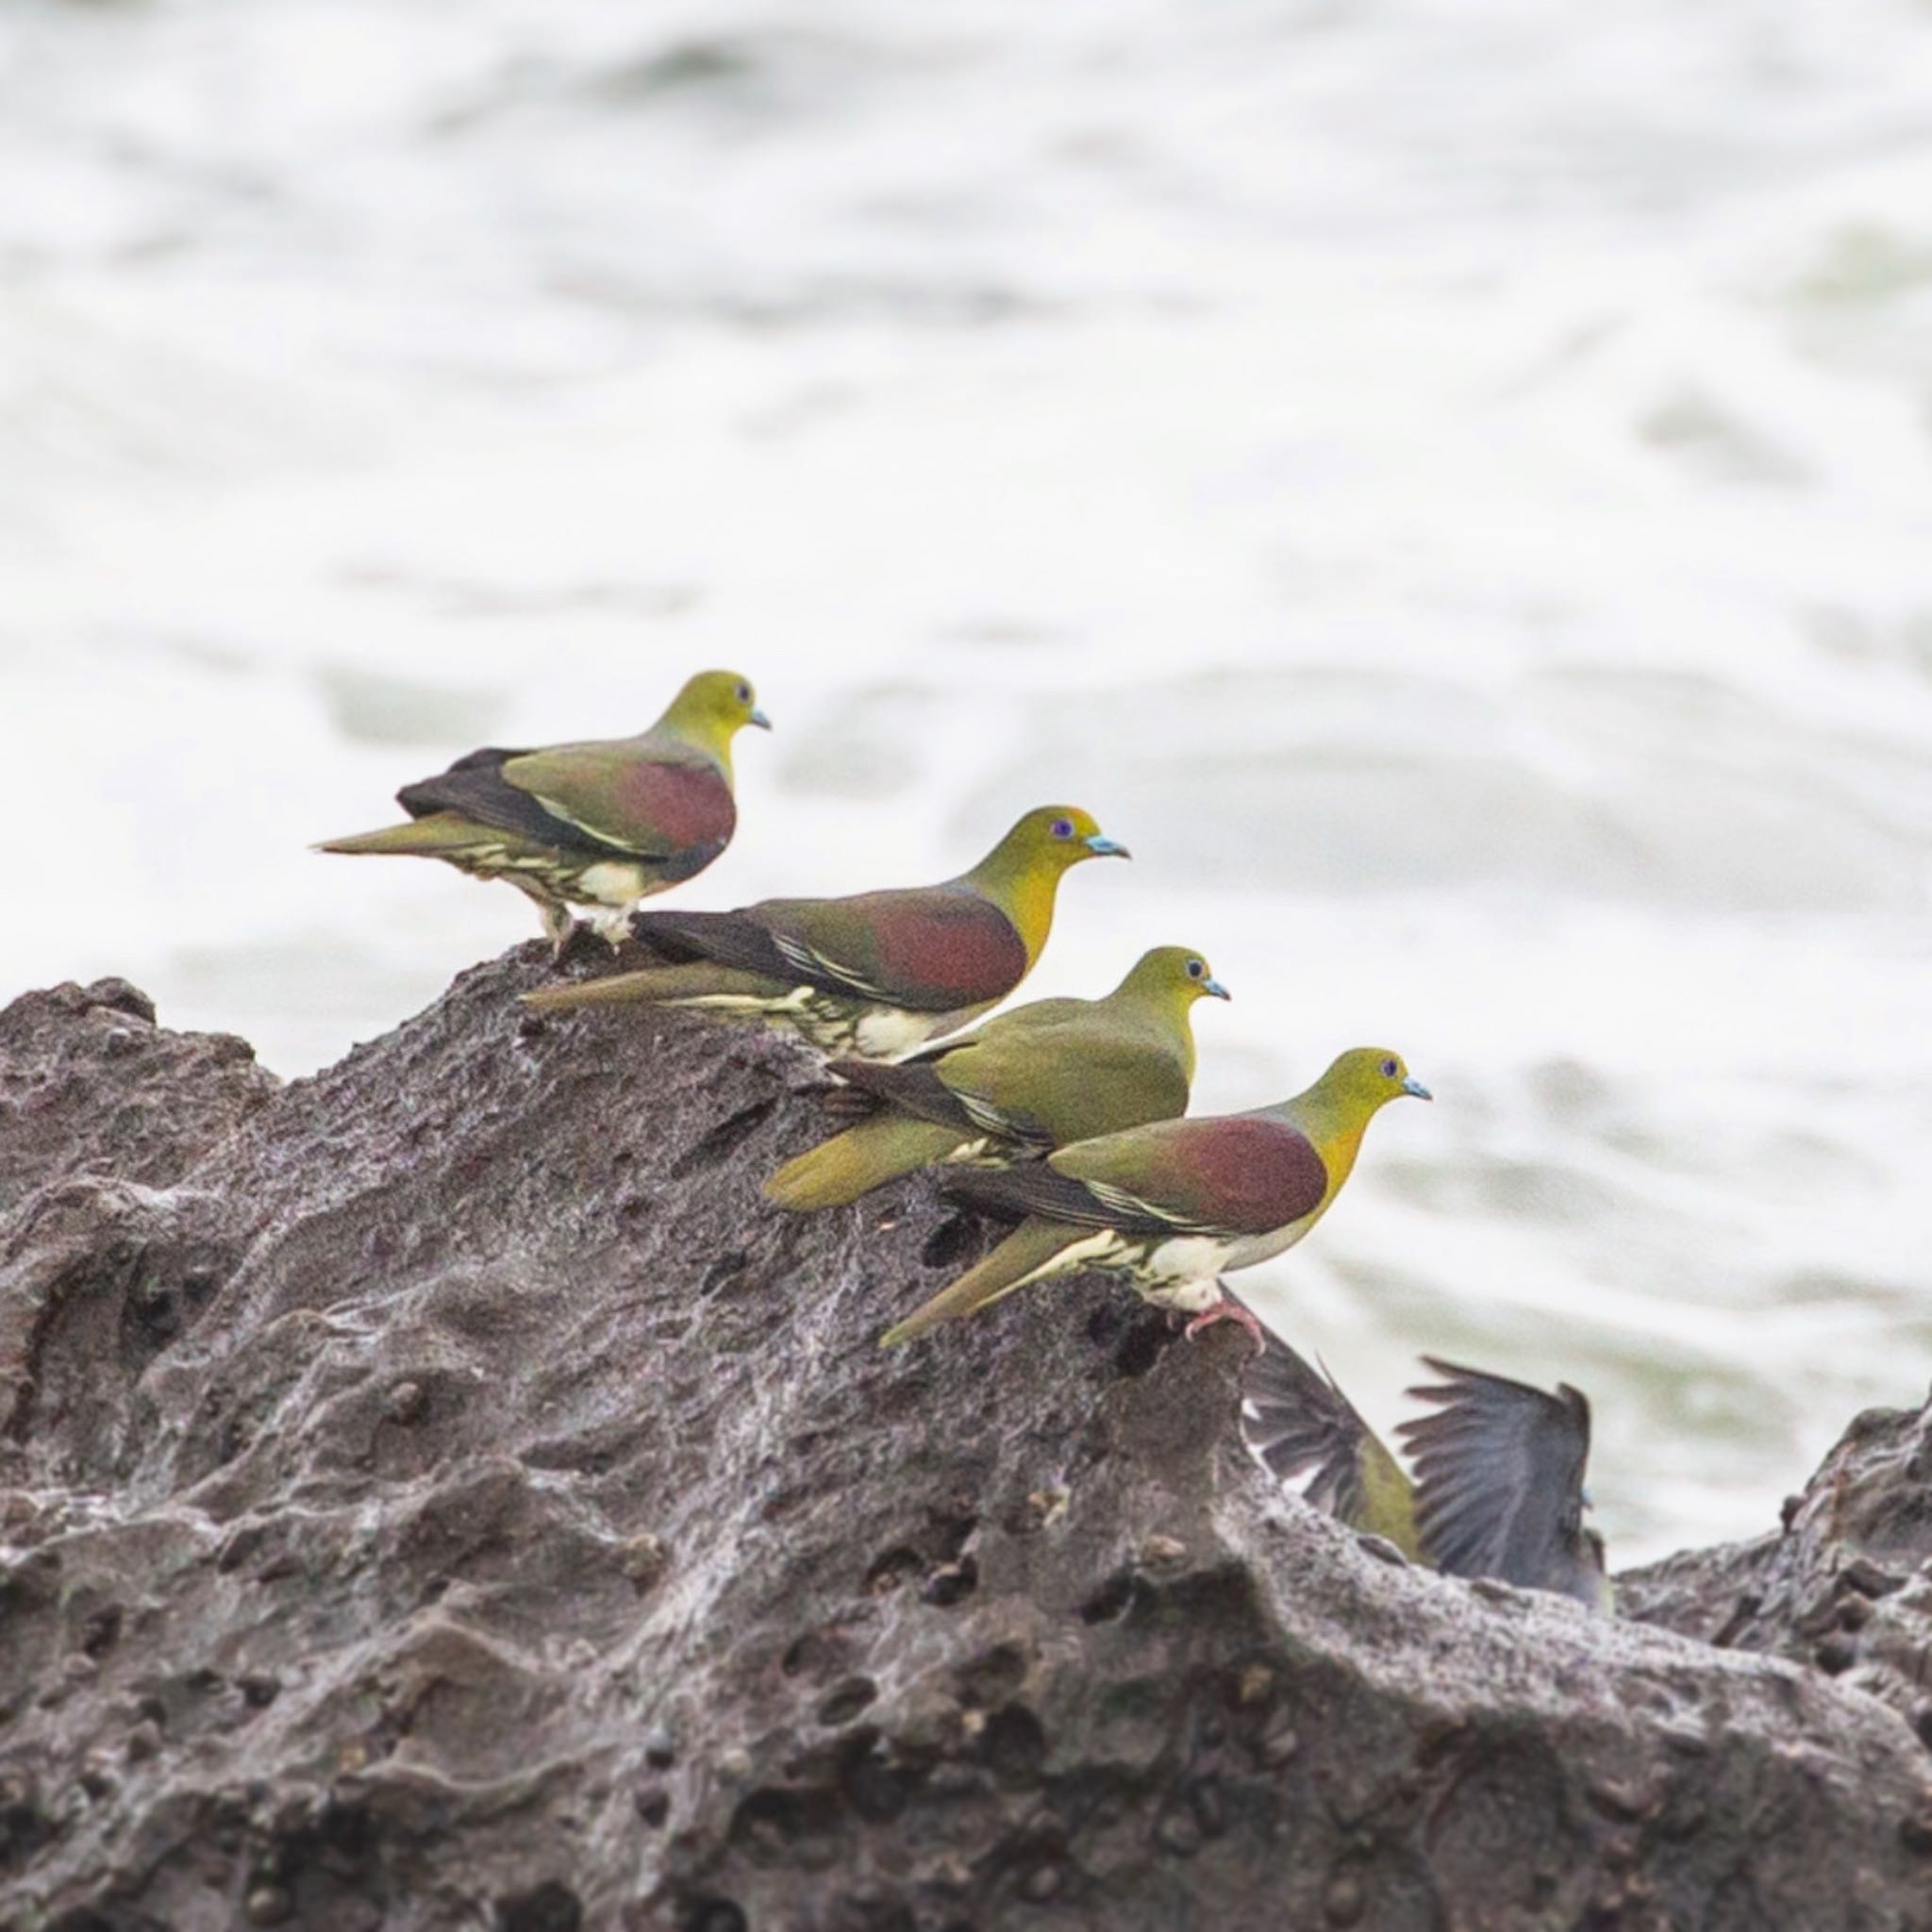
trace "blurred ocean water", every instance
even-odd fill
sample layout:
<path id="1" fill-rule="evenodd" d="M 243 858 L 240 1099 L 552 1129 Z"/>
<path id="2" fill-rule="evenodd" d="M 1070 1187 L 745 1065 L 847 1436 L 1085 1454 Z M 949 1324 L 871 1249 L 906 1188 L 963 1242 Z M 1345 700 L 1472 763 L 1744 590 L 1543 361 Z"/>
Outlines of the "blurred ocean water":
<path id="1" fill-rule="evenodd" d="M 1139 855 L 1071 878 L 1037 992 L 1100 990 L 1148 942 L 1201 946 L 1237 998 L 1201 1016 L 1204 1108 L 1276 1098 L 1357 1041 L 1399 1046 L 1440 1098 L 1379 1121 L 1349 1194 L 1308 1245 L 1249 1279 L 1258 1304 L 1386 1424 L 1424 1347 L 1592 1393 L 1599 1521 L 1620 1559 L 1764 1526 L 1856 1406 L 1918 1400 L 1932 1371 L 1932 7 L 1906 0 L 1648 0 L 1588 14 L 1502 0 L 1112 0 L 601 6 L 587 0 L 21 0 L 0 16 L 0 794 L 11 838 L 0 990 L 122 971 L 155 991 L 168 1024 L 241 1030 L 285 1074 L 308 1072 L 432 998 L 455 969 L 535 931 L 523 901 L 432 867 L 315 858 L 308 841 L 387 822 L 393 788 L 472 746 L 636 729 L 687 670 L 720 662 L 753 674 L 780 730 L 741 753 L 741 836 L 688 903 L 936 878 L 970 861 L 1023 806 L 1075 798 Z"/>

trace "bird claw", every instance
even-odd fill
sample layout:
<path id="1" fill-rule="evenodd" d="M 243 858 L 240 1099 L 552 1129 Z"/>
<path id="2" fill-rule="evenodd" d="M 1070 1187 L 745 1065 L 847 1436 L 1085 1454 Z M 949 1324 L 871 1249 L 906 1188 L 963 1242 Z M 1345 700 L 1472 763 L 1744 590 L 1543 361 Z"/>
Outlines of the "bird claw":
<path id="1" fill-rule="evenodd" d="M 579 962 L 588 965 L 603 965 L 608 962 L 608 952 L 591 925 L 572 920 L 567 928 L 553 938 L 552 967 L 561 970 Z"/>
<path id="2" fill-rule="evenodd" d="M 1217 1303 L 1190 1321 L 1183 1331 L 1185 1340 L 1195 1341 L 1204 1330 L 1224 1321 L 1232 1321 L 1241 1326 L 1253 1342 L 1257 1355 L 1265 1351 L 1265 1338 L 1263 1328 L 1256 1316 L 1244 1306 L 1229 1298 Z"/>
<path id="3" fill-rule="evenodd" d="M 634 902 L 620 908 L 601 907 L 592 912 L 588 922 L 589 930 L 604 941 L 612 952 L 617 952 L 631 936 L 631 918 L 637 908 Z"/>

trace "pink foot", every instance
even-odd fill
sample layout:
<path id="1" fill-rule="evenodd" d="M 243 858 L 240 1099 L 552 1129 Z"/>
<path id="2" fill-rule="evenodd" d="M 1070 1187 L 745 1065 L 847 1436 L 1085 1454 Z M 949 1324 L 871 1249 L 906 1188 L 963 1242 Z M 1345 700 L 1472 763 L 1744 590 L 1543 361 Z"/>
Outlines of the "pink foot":
<path id="1" fill-rule="evenodd" d="M 1241 1324 L 1253 1342 L 1257 1354 L 1265 1350 L 1264 1331 L 1257 1317 L 1241 1304 L 1231 1299 L 1224 1299 L 1191 1320 L 1183 1332 L 1186 1340 L 1194 1341 L 1206 1329 L 1223 1321 L 1231 1321 Z"/>

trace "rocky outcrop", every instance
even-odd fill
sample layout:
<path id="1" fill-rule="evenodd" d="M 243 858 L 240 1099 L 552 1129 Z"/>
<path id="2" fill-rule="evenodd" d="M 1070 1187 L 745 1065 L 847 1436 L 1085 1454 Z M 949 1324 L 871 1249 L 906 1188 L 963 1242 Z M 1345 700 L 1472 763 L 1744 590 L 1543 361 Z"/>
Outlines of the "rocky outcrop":
<path id="1" fill-rule="evenodd" d="M 1925 1418 L 1893 1418 L 1847 1441 L 1859 1478 L 1815 1491 L 1774 1543 L 1663 1565 L 1624 1587 L 1642 1612 L 1692 1632 L 1594 1620 L 1569 1603 L 1416 1573 L 1269 1488 L 1233 1430 L 1238 1332 L 1177 1343 L 1160 1314 L 1097 1282 L 1017 1298 L 971 1328 L 889 1355 L 873 1339 L 976 1241 L 921 1180 L 809 1221 L 765 1209 L 758 1180 L 819 1128 L 818 1074 L 791 1043 L 676 1018 L 525 1021 L 512 996 L 546 970 L 535 946 L 463 975 L 437 1006 L 315 1079 L 275 1089 L 237 1045 L 157 1031 L 129 989 L 33 994 L 0 1015 L 0 1924 L 100 1928 L 663 1927 L 668 1932 L 967 1932 L 970 1927 L 1932 1927 L 1932 1762 L 1912 1723 Z M 1820 1594 L 1870 1607 L 1837 1674 L 1809 1627 Z"/>
<path id="2" fill-rule="evenodd" d="M 1932 1748 L 1932 1404 L 1919 1410 L 1870 1410 L 1857 1417 L 1802 1494 L 1786 1500 L 1781 1531 L 1746 1542 L 1680 1555 L 1623 1579 L 1622 1597 L 1632 1615 L 1719 1644 L 1798 1659 L 1890 1703 Z"/>
<path id="3" fill-rule="evenodd" d="M 221 1141 L 279 1084 L 255 1062 L 249 1044 L 232 1036 L 184 1036 L 157 1028 L 153 1002 L 123 979 L 105 979 L 84 989 L 72 984 L 25 995 L 0 1012 L 0 1215 L 17 1207 L 26 1193 L 73 1174 L 95 1173 L 147 1186 L 167 1186 Z"/>

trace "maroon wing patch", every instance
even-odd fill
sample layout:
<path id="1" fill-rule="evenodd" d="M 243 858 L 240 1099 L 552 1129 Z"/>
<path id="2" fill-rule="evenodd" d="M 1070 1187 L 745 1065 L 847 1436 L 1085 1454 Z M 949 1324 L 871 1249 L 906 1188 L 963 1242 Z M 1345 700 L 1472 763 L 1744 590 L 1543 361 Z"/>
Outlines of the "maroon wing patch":
<path id="1" fill-rule="evenodd" d="M 706 863 L 728 843 L 735 828 L 735 807 L 730 788 L 720 772 L 712 766 L 642 760 L 623 768 L 612 785 L 613 802 L 624 823 L 651 826 L 663 841 L 660 848 L 676 858 L 702 851 Z"/>
<path id="2" fill-rule="evenodd" d="M 908 1010 L 943 1012 L 999 1000 L 1024 978 L 1029 964 L 1024 944 L 1011 924 L 997 908 L 971 892 L 941 887 L 882 891 L 836 900 L 769 901 L 750 909 L 747 916 L 763 924 L 804 982 L 864 996 Z"/>
<path id="3" fill-rule="evenodd" d="M 976 895 L 926 889 L 871 895 L 878 906 L 872 926 L 874 945 L 872 978 L 881 989 L 905 992 L 908 1005 L 938 1011 L 1002 999 L 1024 978 L 1030 965 L 1023 941 L 1004 912 Z"/>
<path id="4" fill-rule="evenodd" d="M 1297 1128 L 1280 1120 L 1263 1116 L 1238 1115 L 1172 1124 L 1193 1129 L 1176 1136 L 1168 1155 L 1174 1184 L 1157 1197 L 1159 1206 L 1203 1225 L 1240 1234 L 1264 1234 L 1298 1221 L 1320 1207 L 1327 1194 L 1329 1176 L 1318 1151 Z"/>
<path id="5" fill-rule="evenodd" d="M 1296 1128 L 1266 1116 L 1223 1116 L 1153 1124 L 1062 1149 L 1041 1164 L 992 1171 L 967 1170 L 944 1178 L 943 1191 L 987 1210 L 1110 1228 L 1136 1236 L 1196 1232 L 1227 1235 L 1267 1234 L 1300 1220 L 1319 1207 L 1327 1193 L 1328 1174 L 1315 1149 Z"/>
<path id="6" fill-rule="evenodd" d="M 1082 1185 L 1106 1210 L 1107 1224 L 1141 1231 L 1140 1221 L 1151 1219 L 1174 1230 L 1241 1235 L 1268 1233 L 1292 1224 L 1317 1208 L 1327 1195 L 1328 1174 L 1316 1150 L 1297 1129 L 1271 1114 L 1243 1114 L 1156 1123 L 1061 1149 L 1047 1158 L 1048 1168 Z"/>
<path id="7" fill-rule="evenodd" d="M 732 914 L 643 912 L 632 919 L 634 935 L 670 959 L 708 957 L 780 981 L 915 1011 L 945 1012 L 999 1000 L 1024 976 L 1028 962 L 1019 934 L 997 909 L 974 896 L 941 889 L 911 889 L 827 900 L 767 901 Z"/>

